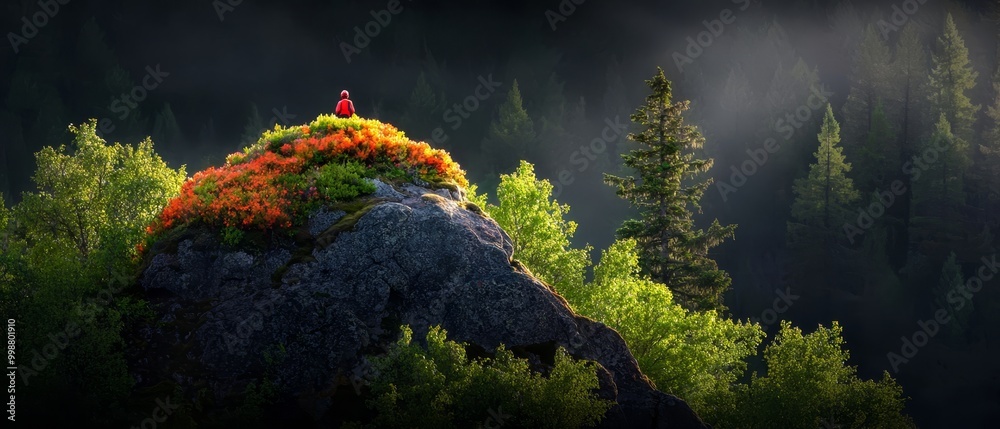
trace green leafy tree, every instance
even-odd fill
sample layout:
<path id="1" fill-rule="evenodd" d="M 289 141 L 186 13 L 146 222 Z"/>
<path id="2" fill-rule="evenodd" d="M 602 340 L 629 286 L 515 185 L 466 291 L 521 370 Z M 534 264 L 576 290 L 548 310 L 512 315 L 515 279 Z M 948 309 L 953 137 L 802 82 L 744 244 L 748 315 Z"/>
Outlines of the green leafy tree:
<path id="1" fill-rule="evenodd" d="M 184 169 L 171 170 L 153 150 L 153 143 L 148 138 L 135 146 L 117 144 L 109 145 L 96 134 L 96 121 L 92 120 L 77 127 L 71 126 L 74 142 L 72 150 L 63 145 L 57 148 L 45 147 L 36 156 L 38 168 L 33 179 L 39 191 L 26 194 L 16 210 L 20 218 L 34 220 L 25 224 L 26 235 L 33 240 L 45 237 L 73 246 L 81 258 L 87 260 L 96 249 L 111 253 L 106 260 L 110 262 L 127 258 L 144 236 L 145 230 L 169 199 L 177 193 L 186 176 Z"/>
<path id="2" fill-rule="evenodd" d="M 599 386 L 594 364 L 584 361 L 576 361 L 560 348 L 554 354 L 554 366 L 546 378 L 532 371 L 527 360 L 518 358 L 501 344 L 492 358 L 469 359 L 463 344 L 447 340 L 445 331 L 439 327 L 430 328 L 426 337 L 426 348 L 413 343 L 411 328 L 403 326 L 401 337 L 386 354 L 372 359 L 376 376 L 371 385 L 372 398 L 366 404 L 378 413 L 371 426 L 381 428 L 463 428 L 478 427 L 549 428 L 553 429 L 587 427 L 599 423 L 613 403 L 599 398 L 593 393 Z M 505 421 L 496 421 L 501 415 Z"/>
<path id="3" fill-rule="evenodd" d="M 908 417 L 902 413 L 904 401 L 900 387 L 887 375 L 879 382 L 858 379 L 855 368 L 846 365 L 847 357 L 839 326 L 805 336 L 785 322 L 776 342 L 769 345 L 765 357 L 769 371 L 765 377 L 753 376 L 749 385 L 742 382 L 749 360 L 758 356 L 757 350 L 765 335 L 760 325 L 725 319 L 714 311 L 692 312 L 675 303 L 671 291 L 642 273 L 638 246 L 634 239 L 619 239 L 603 253 L 592 282 L 573 287 L 563 287 L 558 291 L 578 314 L 603 322 L 622 335 L 643 372 L 660 389 L 683 397 L 700 416 L 717 427 L 768 428 L 779 422 L 781 427 L 812 427 L 826 421 L 849 427 L 913 427 Z M 532 206 L 548 199 L 546 192 L 537 192 L 522 204 Z M 469 199 L 486 207 L 485 195 L 477 195 L 473 186 Z M 429 396 L 446 388 L 433 386 L 412 396 Z M 406 373 L 421 373 L 432 367 L 422 363 L 413 370 Z M 787 398 L 800 396 L 806 399 L 790 403 Z M 395 401 L 382 406 L 392 410 Z M 432 409 L 432 405 L 422 405 L 422 410 Z M 532 178 L 524 183 L 539 183 Z"/>
<path id="4" fill-rule="evenodd" d="M 635 239 L 639 247 L 642 271 L 670 288 L 681 304 L 690 309 L 724 309 L 721 296 L 729 287 L 731 280 L 708 255 L 708 251 L 734 235 L 735 225 L 723 226 L 716 220 L 705 230 L 695 229 L 691 207 L 700 211 L 699 201 L 712 179 L 690 182 L 711 168 L 713 160 L 696 158 L 694 151 L 702 147 L 704 139 L 695 127 L 684 123 L 683 113 L 689 108 L 689 101 L 673 102 L 670 82 L 665 77 L 662 69 L 658 69 L 657 76 L 646 82 L 652 91 L 645 103 L 630 117 L 633 122 L 644 128 L 641 132 L 628 134 L 628 138 L 642 147 L 623 156 L 624 164 L 636 172 L 636 176 L 621 177 L 605 174 L 605 182 L 617 188 L 617 194 L 639 210 L 640 220 L 627 220 L 617 233 L 618 237 Z"/>
<path id="5" fill-rule="evenodd" d="M 528 159 L 528 155 L 533 148 L 536 137 L 533 123 L 523 105 L 521 94 L 517 80 L 514 80 L 512 87 L 508 93 L 506 99 L 499 107 L 499 116 L 493 120 L 489 127 L 488 133 L 482 144 L 483 153 L 497 171 L 507 171 L 516 167 L 519 160 Z"/>
<path id="6" fill-rule="evenodd" d="M 943 32 L 937 39 L 937 53 L 931 56 L 933 65 L 929 78 L 930 99 L 935 115 L 943 114 L 952 126 L 956 135 L 967 141 L 971 138 L 972 129 L 976 114 L 981 106 L 973 105 L 967 93 L 974 88 L 978 74 L 970 64 L 968 50 L 950 13 L 946 16 Z"/>
<path id="7" fill-rule="evenodd" d="M 535 276 L 552 285 L 559 293 L 582 286 L 585 269 L 590 263 L 590 246 L 580 249 L 571 249 L 570 243 L 578 224 L 562 219 L 569 211 L 569 205 L 561 205 L 551 198 L 553 186 L 546 180 L 536 179 L 533 165 L 523 160 L 519 167 L 514 173 L 503 175 L 496 191 L 497 205 L 487 204 L 487 195 L 476 195 L 476 187 L 470 190 L 469 199 L 483 208 L 511 237 L 514 248 L 514 257 L 527 266 Z"/>
<path id="8" fill-rule="evenodd" d="M 749 384 L 736 386 L 728 401 L 720 401 L 707 417 L 708 421 L 727 427 L 751 429 L 780 427 L 795 428 L 837 427 L 844 428 L 914 428 L 913 421 L 903 412 L 905 401 L 901 387 L 885 372 L 879 381 L 865 380 L 858 378 L 856 367 L 847 365 L 849 353 L 844 347 L 841 328 L 835 321 L 830 328 L 820 327 L 812 333 L 806 335 L 786 321 L 782 321 L 780 331 L 774 341 L 765 348 L 766 376 L 753 374 Z"/>
<path id="9" fill-rule="evenodd" d="M 96 120 L 69 129 L 74 136 L 73 146 L 47 147 L 36 153 L 37 171 L 33 178 L 38 190 L 25 193 L 21 202 L 5 215 L 9 226 L 2 250 L 0 301 L 22 324 L 23 350 L 41 350 L 50 339 L 49 334 L 67 332 L 68 323 L 76 324 L 78 333 L 66 335 L 71 346 L 62 349 L 40 369 L 33 364 L 22 369 L 21 380 L 35 398 L 74 398 L 63 413 L 45 418 L 107 422 L 109 405 L 126 398 L 132 383 L 123 358 L 124 343 L 120 333 L 128 320 L 143 317 L 143 305 L 118 292 L 130 284 L 136 261 L 136 247 L 145 235 L 145 228 L 158 214 L 169 198 L 177 193 L 185 176 L 184 169 L 172 170 L 155 153 L 148 139 L 135 146 L 116 144 L 110 145 L 96 135 Z"/>
<path id="10" fill-rule="evenodd" d="M 602 254 L 600 264 L 594 269 L 594 282 L 565 294 L 575 311 L 606 324 L 622 335 L 639 364 L 640 369 L 662 390 L 682 397 L 699 413 L 707 409 L 715 397 L 721 395 L 745 373 L 747 367 L 745 359 L 754 355 L 765 334 L 759 325 L 734 321 L 723 318 L 715 311 L 694 312 L 686 310 L 674 302 L 670 290 L 640 274 L 638 254 L 635 239 L 618 240 Z"/>

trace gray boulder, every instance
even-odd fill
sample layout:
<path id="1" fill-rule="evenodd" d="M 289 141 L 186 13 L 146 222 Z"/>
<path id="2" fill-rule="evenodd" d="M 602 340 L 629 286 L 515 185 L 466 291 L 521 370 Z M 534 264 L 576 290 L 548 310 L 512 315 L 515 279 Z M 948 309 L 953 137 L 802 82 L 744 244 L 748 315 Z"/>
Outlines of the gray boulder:
<path id="1" fill-rule="evenodd" d="M 130 357 L 130 367 L 140 386 L 152 386 L 166 380 L 181 388 L 189 400 L 206 391 L 217 405 L 232 403 L 244 393 L 248 384 L 267 378 L 314 420 L 325 420 L 336 408 L 338 395 L 354 395 L 367 376 L 366 356 L 380 353 L 397 338 L 391 332 L 404 323 L 414 328 L 414 338 L 423 338 L 429 326 L 441 325 L 452 339 L 490 351 L 502 343 L 540 365 L 550 360 L 557 347 L 565 347 L 573 356 L 598 362 L 602 397 L 618 402 L 608 413 L 601 427 L 658 428 L 699 428 L 706 427 L 682 400 L 653 389 L 618 333 L 602 324 L 573 313 L 562 298 L 512 260 L 511 238 L 493 221 L 464 201 L 461 192 L 407 186 L 399 191 L 380 181 L 378 195 L 352 214 L 327 208 L 314 214 L 310 223 L 294 237 L 275 232 L 262 244 L 232 247 L 222 244 L 217 230 L 194 228 L 177 232 L 152 247 L 140 279 L 142 292 L 154 311 L 156 322 L 142 328 L 136 335 L 143 351 Z"/>

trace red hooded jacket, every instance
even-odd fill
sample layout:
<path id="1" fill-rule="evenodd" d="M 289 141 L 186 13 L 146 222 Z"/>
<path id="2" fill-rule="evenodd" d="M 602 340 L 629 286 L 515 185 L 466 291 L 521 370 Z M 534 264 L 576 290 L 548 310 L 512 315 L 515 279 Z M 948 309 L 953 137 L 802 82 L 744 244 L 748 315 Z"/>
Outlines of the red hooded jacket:
<path id="1" fill-rule="evenodd" d="M 339 117 L 349 118 L 355 114 L 355 109 L 353 103 L 349 98 L 349 93 L 345 90 L 341 92 L 341 99 L 338 103 L 335 110 L 335 115 Z"/>

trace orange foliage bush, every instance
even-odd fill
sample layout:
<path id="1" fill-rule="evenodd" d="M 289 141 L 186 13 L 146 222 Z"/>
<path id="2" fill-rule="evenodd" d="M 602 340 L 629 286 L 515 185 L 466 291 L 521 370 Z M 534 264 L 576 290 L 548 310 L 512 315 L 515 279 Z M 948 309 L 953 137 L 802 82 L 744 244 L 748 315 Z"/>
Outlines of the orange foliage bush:
<path id="1" fill-rule="evenodd" d="M 463 187 L 469 185 L 462 170 L 445 151 L 431 148 L 426 142 L 414 142 L 393 126 L 375 120 L 356 118 L 341 119 L 330 116 L 321 116 L 310 125 L 286 128 L 278 127 L 265 133 L 257 143 L 228 157 L 225 165 L 207 169 L 196 174 L 183 184 L 180 194 L 169 202 L 156 222 L 147 228 L 148 236 L 155 236 L 169 229 L 183 224 L 199 222 L 215 226 L 265 230 L 277 227 L 289 227 L 297 222 L 307 207 L 323 200 L 312 185 L 320 167 L 329 163 L 357 162 L 368 168 L 371 177 L 383 175 L 394 177 L 413 175 L 430 182 L 452 182 Z"/>

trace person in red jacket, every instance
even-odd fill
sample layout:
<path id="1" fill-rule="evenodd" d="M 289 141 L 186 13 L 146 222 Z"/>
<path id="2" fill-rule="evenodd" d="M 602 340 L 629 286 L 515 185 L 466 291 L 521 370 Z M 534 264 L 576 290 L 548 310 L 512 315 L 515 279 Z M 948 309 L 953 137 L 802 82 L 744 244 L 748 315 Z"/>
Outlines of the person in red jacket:
<path id="1" fill-rule="evenodd" d="M 341 99 L 338 103 L 335 110 L 335 116 L 343 118 L 348 118 L 352 117 L 355 113 L 355 109 L 353 103 L 349 98 L 349 93 L 346 89 L 341 92 Z"/>

